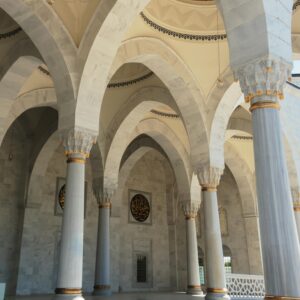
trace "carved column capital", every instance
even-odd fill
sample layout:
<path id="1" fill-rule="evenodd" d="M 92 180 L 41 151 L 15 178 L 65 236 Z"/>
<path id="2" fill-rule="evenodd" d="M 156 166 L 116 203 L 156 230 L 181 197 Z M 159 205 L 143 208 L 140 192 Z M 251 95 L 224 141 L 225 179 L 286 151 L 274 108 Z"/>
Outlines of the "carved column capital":
<path id="1" fill-rule="evenodd" d="M 201 202 L 199 201 L 184 201 L 186 202 L 181 202 L 181 205 L 185 216 L 187 220 L 189 219 L 196 218 L 199 210 L 200 208 Z"/>
<path id="2" fill-rule="evenodd" d="M 293 204 L 294 211 L 300 212 L 300 193 L 298 189 L 292 189 L 291 192 L 292 196 Z"/>
<path id="3" fill-rule="evenodd" d="M 99 189 L 96 194 L 95 194 L 95 190 L 94 193 L 98 202 L 99 206 L 99 208 L 111 208 L 111 202 L 112 198 L 114 195 L 116 191 L 116 189 L 114 188 L 102 188 L 104 189 Z"/>
<path id="4" fill-rule="evenodd" d="M 67 157 L 75 156 L 76 157 L 80 157 L 85 159 L 89 157 L 90 151 L 92 147 L 92 145 L 96 143 L 97 136 L 85 130 L 81 129 L 72 129 L 68 131 L 66 131 L 61 133 L 61 136 L 65 150 L 65 153 Z"/>
<path id="5" fill-rule="evenodd" d="M 202 191 L 216 191 L 217 187 L 219 184 L 221 176 L 223 173 L 223 169 L 214 167 L 205 166 L 200 168 L 197 171 L 198 181 L 202 188 Z"/>
<path id="6" fill-rule="evenodd" d="M 267 97 L 268 102 L 276 102 L 284 97 L 283 93 L 283 89 L 291 73 L 292 68 L 292 64 L 282 59 L 268 56 L 266 57 L 260 58 L 250 62 L 242 66 L 237 67 L 234 71 L 235 78 L 240 82 L 241 89 L 244 94 L 246 102 L 251 102 L 251 104 L 258 102 L 265 102 Z"/>

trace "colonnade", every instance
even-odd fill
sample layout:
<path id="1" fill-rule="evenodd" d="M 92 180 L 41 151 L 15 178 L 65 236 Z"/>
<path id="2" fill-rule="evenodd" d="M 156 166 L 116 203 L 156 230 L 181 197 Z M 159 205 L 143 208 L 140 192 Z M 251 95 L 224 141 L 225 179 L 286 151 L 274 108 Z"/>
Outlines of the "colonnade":
<path id="1" fill-rule="evenodd" d="M 250 104 L 250 109 L 252 113 L 257 193 L 259 212 L 260 230 L 266 293 L 266 299 L 300 299 L 300 249 L 294 214 L 299 225 L 300 219 L 300 208 L 299 202 L 294 202 L 293 208 L 289 181 L 283 146 L 279 110 L 280 106 L 279 100 L 283 95 L 282 91 L 290 70 L 288 64 L 279 60 L 262 59 L 238 70 L 236 75 L 239 80 L 246 99 Z M 58 277 L 56 293 L 58 297 L 82 298 L 83 223 L 84 219 L 84 181 L 85 163 L 93 142 L 93 137 L 84 132 L 77 132 L 73 131 L 64 138 L 64 142 L 67 158 L 67 187 L 62 229 L 62 239 Z M 208 164 L 196 170 L 201 188 L 205 221 L 205 236 L 207 279 L 207 299 L 229 299 L 226 287 L 220 227 L 218 211 L 217 190 L 223 169 L 213 167 Z M 109 220 L 112 192 L 106 190 L 99 193 L 99 221 L 94 295 L 111 295 L 110 281 L 109 232 Z M 186 221 L 188 285 L 186 290 L 190 293 L 202 294 L 198 266 L 197 240 L 195 220 L 199 209 L 199 202 L 193 202 L 189 199 L 184 199 L 183 208 Z"/>

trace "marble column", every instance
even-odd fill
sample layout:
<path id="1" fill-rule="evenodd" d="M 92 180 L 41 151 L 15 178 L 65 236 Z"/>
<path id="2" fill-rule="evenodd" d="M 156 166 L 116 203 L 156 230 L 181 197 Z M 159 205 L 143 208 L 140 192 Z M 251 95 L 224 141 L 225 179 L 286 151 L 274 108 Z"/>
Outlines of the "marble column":
<path id="1" fill-rule="evenodd" d="M 85 132 L 73 131 L 64 134 L 63 139 L 67 161 L 66 189 L 65 202 L 63 214 L 60 256 L 58 271 L 57 287 L 55 291 L 56 295 L 55 299 L 82 299 L 82 277 L 83 255 L 84 214 L 84 192 L 85 170 L 85 163 L 88 156 L 94 140 L 93 136 Z"/>
<path id="2" fill-rule="evenodd" d="M 204 222 L 205 226 L 204 231 L 205 239 L 206 279 L 207 293 L 205 298 L 208 300 L 223 299 L 230 299 L 226 288 L 225 271 L 224 263 L 222 242 L 220 226 L 219 214 L 217 196 L 217 190 L 223 170 L 221 169 L 209 167 L 203 167 L 198 172 L 198 176 L 199 182 L 202 188 L 202 197 L 204 213 Z"/>
<path id="3" fill-rule="evenodd" d="M 290 185 L 283 145 L 281 124 L 279 111 L 280 107 L 279 99 L 283 97 L 283 88 L 291 70 L 291 65 L 282 60 L 274 58 L 263 58 L 241 68 L 236 71 L 236 76 L 239 80 L 247 102 L 250 102 L 250 110 L 252 114 L 253 136 L 257 192 L 260 228 L 261 243 L 265 283 L 266 299 L 283 299 L 300 298 L 300 248 L 298 239 L 295 219 L 293 213 Z"/>
<path id="4" fill-rule="evenodd" d="M 111 290 L 110 277 L 110 231 L 109 224 L 110 218 L 111 200 L 114 193 L 114 189 L 104 189 L 102 193 L 99 194 L 99 206 L 98 229 L 97 248 L 96 257 L 95 280 L 94 290 L 93 294 L 96 295 L 110 296 L 112 294 Z"/>
<path id="5" fill-rule="evenodd" d="M 293 204 L 294 208 L 294 212 L 296 223 L 298 235 L 298 239 L 300 243 L 300 201 L 298 202 L 294 202 Z"/>
<path id="6" fill-rule="evenodd" d="M 200 207 L 200 198 L 197 202 L 187 201 L 182 201 L 182 206 L 186 220 L 186 234 L 187 256 L 187 278 L 188 284 L 187 289 L 187 293 L 192 294 L 203 294 L 201 287 L 199 270 L 198 253 L 197 237 L 196 226 L 195 218 L 197 217 L 198 211 Z"/>

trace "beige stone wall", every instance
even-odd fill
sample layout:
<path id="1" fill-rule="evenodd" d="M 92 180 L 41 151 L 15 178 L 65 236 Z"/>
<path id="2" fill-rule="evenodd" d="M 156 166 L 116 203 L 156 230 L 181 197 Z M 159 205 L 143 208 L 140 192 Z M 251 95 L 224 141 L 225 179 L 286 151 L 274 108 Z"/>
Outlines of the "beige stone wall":
<path id="1" fill-rule="evenodd" d="M 134 258 L 133 253 L 140 250 L 149 253 L 150 262 L 148 266 L 152 270 L 149 285 L 145 286 L 145 290 L 169 290 L 171 287 L 170 278 L 171 274 L 170 269 L 170 252 L 170 241 L 168 229 L 168 214 L 166 198 L 166 184 L 165 171 L 162 165 L 158 159 L 158 155 L 151 151 L 142 158 L 133 168 L 127 181 L 122 189 L 120 204 L 120 226 L 119 230 L 120 234 L 120 286 L 123 291 L 137 290 L 136 285 L 133 281 L 134 273 Z M 129 223 L 128 192 L 131 189 L 151 193 L 152 201 L 152 224 L 148 225 L 133 223 Z M 171 243 L 175 243 L 173 239 Z"/>
<path id="2" fill-rule="evenodd" d="M 7 133 L 0 149 L 0 222 L 0 282 L 7 282 L 7 288 L 6 293 L 9 295 L 14 294 L 16 288 L 19 257 L 19 252 L 21 240 L 24 209 L 24 196 L 26 176 L 26 165 L 27 149 L 22 129 L 14 124 Z M 8 160 L 9 153 L 12 153 L 12 160 Z"/>
<path id="3" fill-rule="evenodd" d="M 218 189 L 218 205 L 227 213 L 227 235 L 223 235 L 222 238 L 223 245 L 228 247 L 231 251 L 232 257 L 232 272 L 242 274 L 250 274 L 248 252 L 245 226 L 245 222 L 243 217 L 241 200 L 237 185 L 233 176 L 229 169 L 226 167 Z M 200 216 L 200 222 L 198 230 L 198 243 L 205 255 L 204 236 L 204 219 L 203 212 L 201 209 Z M 250 263 L 255 264 L 255 261 Z"/>

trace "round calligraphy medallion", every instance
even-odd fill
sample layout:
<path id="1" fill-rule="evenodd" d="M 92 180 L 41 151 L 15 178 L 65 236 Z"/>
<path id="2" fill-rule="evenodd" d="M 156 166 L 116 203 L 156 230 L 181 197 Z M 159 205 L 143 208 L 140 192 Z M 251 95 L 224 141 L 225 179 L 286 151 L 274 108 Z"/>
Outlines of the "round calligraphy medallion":
<path id="1" fill-rule="evenodd" d="M 139 222 L 145 222 L 149 216 L 150 214 L 150 205 L 148 200 L 144 195 L 140 194 L 136 194 L 131 200 L 130 207 L 131 213 L 135 220 Z"/>
<path id="2" fill-rule="evenodd" d="M 59 194 L 58 198 L 59 204 L 62 209 L 64 209 L 65 196 L 66 190 L 66 185 L 64 184 L 61 188 L 59 192 Z"/>

